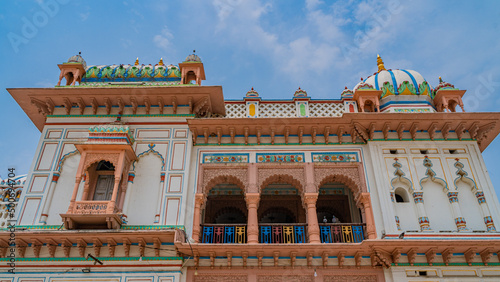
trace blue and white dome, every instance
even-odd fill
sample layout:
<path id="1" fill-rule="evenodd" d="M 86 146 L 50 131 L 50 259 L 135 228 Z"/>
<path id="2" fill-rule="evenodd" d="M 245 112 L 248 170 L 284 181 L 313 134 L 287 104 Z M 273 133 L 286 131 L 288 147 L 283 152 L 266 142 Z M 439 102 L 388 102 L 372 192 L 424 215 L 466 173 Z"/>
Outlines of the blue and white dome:
<path id="1" fill-rule="evenodd" d="M 374 89 L 383 91 L 381 98 L 384 98 L 393 95 L 411 95 L 428 96 L 432 99 L 432 94 L 431 87 L 421 74 L 413 70 L 396 69 L 394 70 L 386 70 L 379 55 L 377 60 L 379 71 L 359 83 L 354 87 L 354 91 L 361 87 L 366 88 L 370 86 Z"/>

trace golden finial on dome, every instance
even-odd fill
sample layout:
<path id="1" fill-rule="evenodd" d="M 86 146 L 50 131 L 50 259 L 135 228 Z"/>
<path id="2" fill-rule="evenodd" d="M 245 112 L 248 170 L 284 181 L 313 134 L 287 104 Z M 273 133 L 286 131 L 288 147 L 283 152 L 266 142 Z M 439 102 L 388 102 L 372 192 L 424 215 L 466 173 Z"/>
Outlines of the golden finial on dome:
<path id="1" fill-rule="evenodd" d="M 378 72 L 383 71 L 381 70 L 386 70 L 383 62 L 382 59 L 378 53 L 377 56 L 377 60 Z"/>
<path id="2" fill-rule="evenodd" d="M 138 56 L 137 58 L 134 65 L 139 65 L 139 61 Z"/>
<path id="3" fill-rule="evenodd" d="M 163 60 L 162 58 L 161 58 L 158 64 L 158 65 L 163 66 L 164 65 Z"/>
<path id="4" fill-rule="evenodd" d="M 439 82 L 442 83 L 443 81 L 441 76 L 439 76 Z"/>

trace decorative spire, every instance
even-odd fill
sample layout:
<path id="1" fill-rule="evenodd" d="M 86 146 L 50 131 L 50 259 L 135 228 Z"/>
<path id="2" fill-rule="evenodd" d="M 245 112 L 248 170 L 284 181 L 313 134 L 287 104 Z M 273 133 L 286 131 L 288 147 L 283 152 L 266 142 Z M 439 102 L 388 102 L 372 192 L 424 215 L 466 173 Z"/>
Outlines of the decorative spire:
<path id="1" fill-rule="evenodd" d="M 380 58 L 379 54 L 377 54 L 377 60 L 378 72 L 383 71 L 381 70 L 386 70 L 383 62 L 381 56 Z"/>
<path id="2" fill-rule="evenodd" d="M 139 61 L 138 56 L 134 64 L 135 65 L 139 65 Z"/>
<path id="3" fill-rule="evenodd" d="M 252 86 L 251 90 L 246 93 L 246 97 L 259 97 L 259 95 L 257 91 L 256 92 Z"/>
<path id="4" fill-rule="evenodd" d="M 441 76 L 439 76 L 439 83 L 442 83 L 443 81 Z"/>
<path id="5" fill-rule="evenodd" d="M 162 57 L 158 63 L 158 65 L 163 66 L 164 65 Z"/>

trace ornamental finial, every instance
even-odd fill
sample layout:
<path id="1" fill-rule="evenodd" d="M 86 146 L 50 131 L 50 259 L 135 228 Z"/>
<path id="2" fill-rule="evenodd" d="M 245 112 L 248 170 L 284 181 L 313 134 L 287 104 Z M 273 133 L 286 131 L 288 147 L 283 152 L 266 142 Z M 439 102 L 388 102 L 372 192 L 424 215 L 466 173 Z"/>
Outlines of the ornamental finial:
<path id="1" fill-rule="evenodd" d="M 139 60 L 137 56 L 134 66 L 135 65 L 139 65 Z"/>
<path id="2" fill-rule="evenodd" d="M 441 76 L 439 76 L 439 83 L 442 83 L 443 81 Z"/>
<path id="3" fill-rule="evenodd" d="M 378 53 L 377 56 L 377 60 L 378 72 L 383 71 L 381 70 L 386 70 L 383 62 L 382 59 Z"/>
<path id="4" fill-rule="evenodd" d="M 161 58 L 158 64 L 158 65 L 163 66 L 164 65 L 163 60 L 162 58 Z"/>

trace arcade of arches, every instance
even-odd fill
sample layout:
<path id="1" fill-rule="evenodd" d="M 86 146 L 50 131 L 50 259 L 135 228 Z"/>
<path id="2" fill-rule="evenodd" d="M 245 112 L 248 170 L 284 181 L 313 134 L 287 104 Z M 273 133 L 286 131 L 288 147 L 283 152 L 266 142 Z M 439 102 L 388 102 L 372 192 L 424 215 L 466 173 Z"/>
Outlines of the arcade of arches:
<path id="1" fill-rule="evenodd" d="M 291 164 L 252 164 L 246 166 L 225 164 L 201 164 L 195 203 L 193 226 L 193 240 L 202 243 L 314 243 L 361 242 L 365 236 L 370 239 L 376 237 L 370 197 L 366 187 L 361 163 L 324 165 L 318 166 L 313 163 Z"/>

